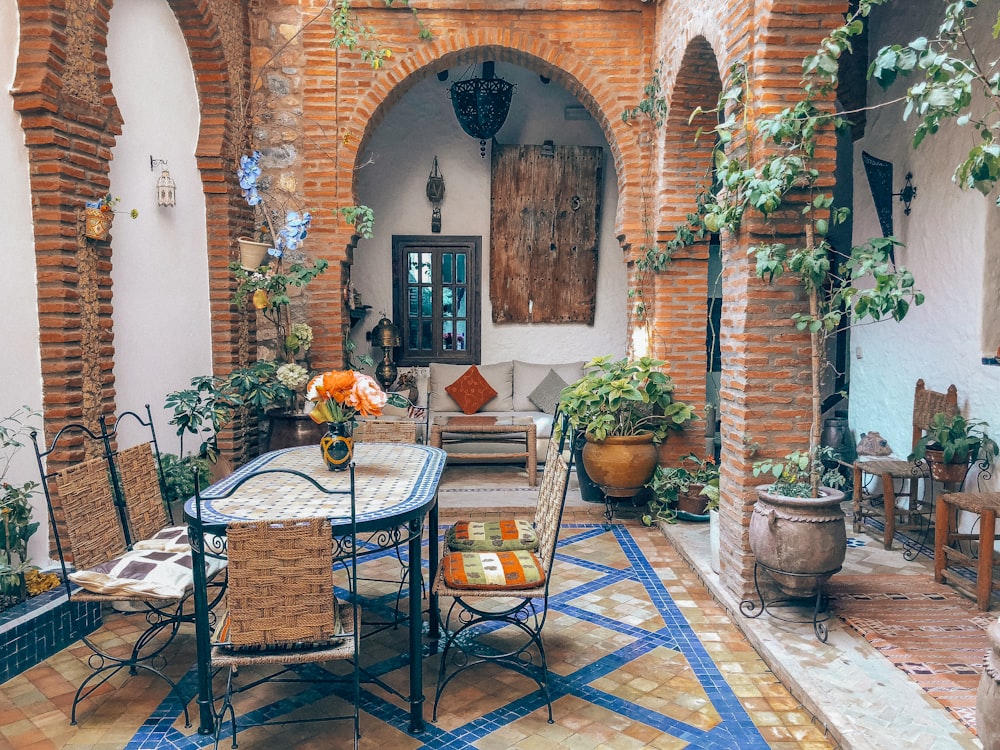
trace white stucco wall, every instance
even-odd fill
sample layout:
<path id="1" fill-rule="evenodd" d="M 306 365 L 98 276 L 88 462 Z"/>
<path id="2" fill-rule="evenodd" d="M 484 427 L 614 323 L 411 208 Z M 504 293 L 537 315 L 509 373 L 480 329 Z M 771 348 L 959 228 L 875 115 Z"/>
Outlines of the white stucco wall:
<path id="1" fill-rule="evenodd" d="M 18 114 L 14 110 L 10 91 L 13 84 L 19 40 L 19 20 L 15 0 L 0 0 L 0 86 L 3 92 L 0 102 L 0 203 L 4 208 L 5 245 L 3 271 L 0 275 L 0 299 L 4 300 L 6 322 L 0 329 L 0 417 L 6 417 L 24 404 L 40 411 L 42 401 L 36 273 L 30 195 L 28 156 Z M 17 451 L 4 480 L 16 486 L 40 479 L 30 442 L 24 449 Z M 29 541 L 28 556 L 39 565 L 47 561 L 47 528 L 44 498 L 39 491 L 33 501 L 33 519 L 40 522 L 39 530 Z"/>
<path id="2" fill-rule="evenodd" d="M 617 200 L 617 178 L 604 135 L 593 120 L 564 120 L 564 106 L 580 104 L 556 83 L 543 84 L 536 73 L 508 64 L 497 64 L 497 76 L 516 83 L 510 113 L 496 140 L 505 144 L 539 144 L 552 139 L 556 145 L 602 146 L 605 158 L 595 325 L 493 325 L 489 295 L 490 147 L 487 143 L 486 159 L 480 157 L 479 142 L 463 132 L 453 112 L 447 89 L 454 80 L 467 74 L 464 69 L 452 69 L 449 80 L 442 82 L 433 76 L 410 89 L 389 111 L 370 143 L 371 162 L 359 174 L 359 200 L 376 210 L 375 238 L 358 244 L 352 275 L 353 282 L 372 309 L 367 319 L 351 333 L 360 354 L 371 350 L 363 335 L 377 323 L 382 312 L 392 315 L 392 235 L 430 235 L 431 207 L 424 189 L 436 155 L 446 185 L 441 234 L 483 236 L 482 285 L 482 363 L 515 359 L 539 362 L 575 361 L 602 354 L 625 355 L 627 284 L 621 249 L 613 234 Z"/>
<path id="3" fill-rule="evenodd" d="M 188 386 L 192 376 L 211 372 L 211 353 L 204 193 L 194 157 L 199 127 L 198 100 L 189 55 L 175 18 L 166 0 L 133 0 L 113 6 L 109 26 L 108 57 L 114 91 L 124 120 L 123 131 L 116 144 L 110 173 L 112 193 L 122 197 L 120 209 L 138 208 L 140 216 L 134 221 L 123 215 L 117 216 L 112 230 L 114 303 L 115 373 L 118 409 L 142 410 L 146 402 L 152 406 L 161 449 L 176 453 L 177 439 L 162 408 L 165 394 Z M 167 160 L 169 171 L 177 186 L 177 207 L 157 207 L 155 186 L 162 168 L 150 169 L 150 157 Z M 125 435 L 123 447 L 135 442 Z"/>
<path id="4" fill-rule="evenodd" d="M 861 159 L 862 150 L 894 163 L 894 191 L 899 191 L 909 170 L 918 189 L 909 217 L 895 201 L 894 232 L 907 246 L 896 251 L 897 262 L 911 269 L 927 301 L 914 309 L 900 325 L 892 322 L 853 328 L 851 350 L 850 423 L 856 434 L 876 428 L 899 454 L 906 455 L 910 446 L 912 396 L 915 379 L 923 377 L 928 387 L 942 392 L 953 382 L 957 387 L 963 414 L 989 422 L 994 435 L 1000 434 L 1000 367 L 983 365 L 984 349 L 984 318 L 997 317 L 1000 301 L 984 282 L 987 253 L 995 259 L 1000 251 L 996 199 L 970 191 L 961 191 L 950 181 L 953 170 L 973 141 L 972 132 L 947 124 L 914 151 L 911 144 L 916 121 L 902 122 L 903 104 L 894 104 L 869 112 L 865 137 L 854 145 L 855 214 L 854 243 L 881 234 Z M 884 44 L 903 43 L 920 35 L 933 35 L 943 4 L 930 0 L 898 0 L 874 16 L 875 24 L 870 41 L 871 56 Z M 1000 6 L 1000 0 L 982 1 L 971 39 L 986 60 L 995 58 L 997 45 L 989 33 Z M 887 93 L 874 84 L 869 86 L 869 106 L 902 96 L 906 83 L 897 82 Z M 892 15 L 889 24 L 878 24 L 887 13 Z"/>

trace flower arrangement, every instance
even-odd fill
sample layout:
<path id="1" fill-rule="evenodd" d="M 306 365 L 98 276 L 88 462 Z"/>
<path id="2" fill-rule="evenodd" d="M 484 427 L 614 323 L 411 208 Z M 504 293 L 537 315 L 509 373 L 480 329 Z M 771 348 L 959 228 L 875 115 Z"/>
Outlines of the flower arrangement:
<path id="1" fill-rule="evenodd" d="M 285 222 L 280 230 L 275 231 L 275 219 L 280 215 L 280 211 L 273 207 L 269 207 L 265 198 L 266 192 L 262 195 L 263 188 L 258 184 L 261 174 L 260 161 L 262 156 L 260 151 L 255 150 L 249 155 L 241 155 L 237 175 L 240 187 L 247 204 L 258 209 L 261 215 L 262 226 L 268 236 L 266 240 L 274 245 L 268 251 L 268 255 L 280 259 L 289 251 L 295 251 L 306 237 L 312 218 L 310 213 L 306 211 L 286 210 L 285 215 Z"/>
<path id="2" fill-rule="evenodd" d="M 357 417 L 380 416 L 389 398 L 379 385 L 372 377 L 353 370 L 337 370 L 323 373 L 315 377 L 310 382 L 305 396 L 315 404 L 309 416 L 318 424 L 356 422 Z"/>
<path id="3" fill-rule="evenodd" d="M 120 197 L 107 193 L 102 197 L 94 201 L 87 201 L 85 205 L 87 209 L 97 210 L 103 213 L 127 213 L 133 219 L 137 218 L 139 214 L 138 210 L 133 208 L 128 211 L 120 211 L 115 208 L 121 201 Z"/>

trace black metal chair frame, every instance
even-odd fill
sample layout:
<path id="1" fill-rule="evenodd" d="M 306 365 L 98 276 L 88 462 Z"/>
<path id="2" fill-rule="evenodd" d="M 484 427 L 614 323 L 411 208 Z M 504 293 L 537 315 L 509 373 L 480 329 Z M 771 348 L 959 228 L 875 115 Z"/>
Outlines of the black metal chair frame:
<path id="1" fill-rule="evenodd" d="M 357 576 L 358 545 L 355 482 L 355 464 L 349 466 L 350 490 L 328 489 L 312 477 L 295 469 L 283 468 L 265 468 L 246 475 L 217 497 L 229 497 L 248 482 L 267 474 L 280 474 L 296 476 L 327 495 L 350 494 L 350 532 L 345 535 L 334 534 L 332 539 L 334 568 L 342 565 L 347 574 L 352 617 L 354 625 L 352 635 L 353 651 L 351 679 L 351 690 L 354 709 L 353 714 L 295 719 L 271 719 L 258 725 L 281 725 L 353 719 L 354 748 L 357 749 L 360 736 L 360 634 L 361 610 L 358 603 Z M 237 686 L 233 679 L 237 672 L 236 666 L 230 667 L 226 682 L 226 690 L 217 707 L 214 696 L 198 696 L 199 706 L 212 702 L 210 708 L 213 716 L 215 748 L 218 748 L 225 717 L 229 713 L 232 734 L 232 748 L 236 748 L 237 724 L 233 696 L 247 691 L 265 682 L 344 684 L 344 678 L 327 673 L 317 676 L 314 669 L 305 675 L 299 675 L 294 666 L 302 666 L 301 662 L 284 666 L 271 674 Z M 193 550 L 206 557 L 224 557 L 229 549 L 224 529 L 202 521 L 202 498 L 195 470 L 195 518 L 190 524 L 189 537 Z M 207 601 L 207 581 L 197 571 L 204 568 L 196 566 L 195 579 L 195 606 Z M 215 675 L 220 668 L 213 663 L 199 665 L 199 669 L 211 669 Z M 211 653 L 212 643 L 201 644 L 200 652 Z M 247 655 L 247 662 L 253 661 L 252 655 Z M 208 603 L 210 613 L 215 603 Z"/>
<path id="2" fill-rule="evenodd" d="M 145 609 L 122 615 L 143 614 L 148 626 L 137 638 L 129 654 L 122 657 L 108 652 L 87 636 L 80 638 L 93 653 L 88 661 L 91 671 L 77 689 L 71 708 L 71 725 L 76 725 L 77 706 L 120 671 L 127 668 L 133 676 L 141 669 L 155 675 L 167 683 L 184 705 L 185 726 L 190 726 L 187 703 L 177 684 L 162 671 L 166 663 L 163 652 L 175 637 L 181 624 L 193 622 L 193 613 L 184 614 L 186 597 L 179 600 L 135 599 L 143 604 Z M 97 443 L 101 446 L 99 456 L 106 462 L 109 482 L 127 550 L 131 550 L 134 543 L 125 504 L 122 484 L 114 463 L 113 441 L 118 429 L 109 430 L 106 419 L 102 415 L 99 434 L 80 423 L 68 423 L 57 432 L 46 451 L 39 447 L 37 431 L 31 434 L 57 553 L 59 557 L 62 577 L 69 600 L 108 603 L 122 601 L 125 597 L 92 593 L 75 586 L 68 577 L 70 570 L 56 520 L 50 483 L 60 472 L 46 472 L 45 462 L 48 458 L 74 436 Z M 159 470 L 159 453 L 149 408 L 147 404 L 147 421 L 131 411 L 120 416 L 131 415 L 150 430 Z M 221 598 L 222 589 L 216 598 Z"/>
<path id="3" fill-rule="evenodd" d="M 484 664 L 495 664 L 521 674 L 534 681 L 542 692 L 547 704 L 549 723 L 553 723 L 552 702 L 548 684 L 548 673 L 546 653 L 542 639 L 542 630 L 547 617 L 550 583 L 573 458 L 572 449 L 565 458 L 565 447 L 572 444 L 567 435 L 568 428 L 565 422 L 555 455 L 547 457 L 539 492 L 540 496 L 548 485 L 547 479 L 562 482 L 558 511 L 553 518 L 554 528 L 549 548 L 543 551 L 541 560 L 547 576 L 540 590 L 470 590 L 460 595 L 450 588 L 439 595 L 453 596 L 452 604 L 439 619 L 444 633 L 433 711 L 435 721 L 441 695 L 453 678 L 469 669 Z M 502 652 L 478 642 L 476 635 L 497 630 L 506 626 L 513 626 L 523 633 L 527 639 L 515 648 Z M 455 669 L 446 675 L 449 657 L 455 662 Z M 562 476 L 561 481 L 545 475 L 558 471 Z M 435 583 L 436 589 L 446 589 L 440 576 Z M 483 600 L 493 602 L 495 607 L 491 609 L 478 603 Z M 538 654 L 537 665 L 531 650 L 533 645 Z M 453 621 L 459 626 L 450 631 L 449 624 Z"/>

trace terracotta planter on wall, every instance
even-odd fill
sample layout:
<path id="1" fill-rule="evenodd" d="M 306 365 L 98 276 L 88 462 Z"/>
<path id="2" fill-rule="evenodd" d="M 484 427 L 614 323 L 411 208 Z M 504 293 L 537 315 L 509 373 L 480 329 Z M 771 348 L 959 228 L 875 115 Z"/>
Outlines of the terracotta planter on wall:
<path id="1" fill-rule="evenodd" d="M 643 433 L 638 435 L 626 436 L 611 436 L 599 441 L 588 435 L 583 451 L 583 460 L 588 473 L 592 480 L 604 490 L 605 494 L 611 497 L 631 497 L 639 493 L 652 476 L 656 468 L 658 457 L 657 447 L 653 442 L 653 433 Z"/>
<path id="2" fill-rule="evenodd" d="M 109 233 L 112 226 L 114 215 L 113 211 L 104 211 L 94 208 L 85 208 L 85 236 L 89 238 L 102 241 L 107 239 Z"/>
<path id="3" fill-rule="evenodd" d="M 788 596 L 797 597 L 813 596 L 817 591 L 842 565 L 846 556 L 847 540 L 845 518 L 841 505 L 845 493 L 829 487 L 820 487 L 820 498 L 795 498 L 770 493 L 770 485 L 757 486 L 758 499 L 750 521 L 749 532 L 750 547 L 759 563 L 765 566 L 779 588 Z"/>

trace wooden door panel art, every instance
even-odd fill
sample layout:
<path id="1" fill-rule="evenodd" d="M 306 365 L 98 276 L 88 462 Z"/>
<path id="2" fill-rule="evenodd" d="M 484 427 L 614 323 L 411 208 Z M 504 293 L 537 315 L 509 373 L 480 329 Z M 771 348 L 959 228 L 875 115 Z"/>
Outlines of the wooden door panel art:
<path id="1" fill-rule="evenodd" d="M 542 146 L 514 145 L 494 145 L 491 189 L 492 197 L 490 255 L 490 292 L 494 323 L 577 323 L 594 324 L 598 265 L 598 240 L 603 158 L 603 148 L 570 146 L 555 148 L 553 155 L 544 155 Z"/>

